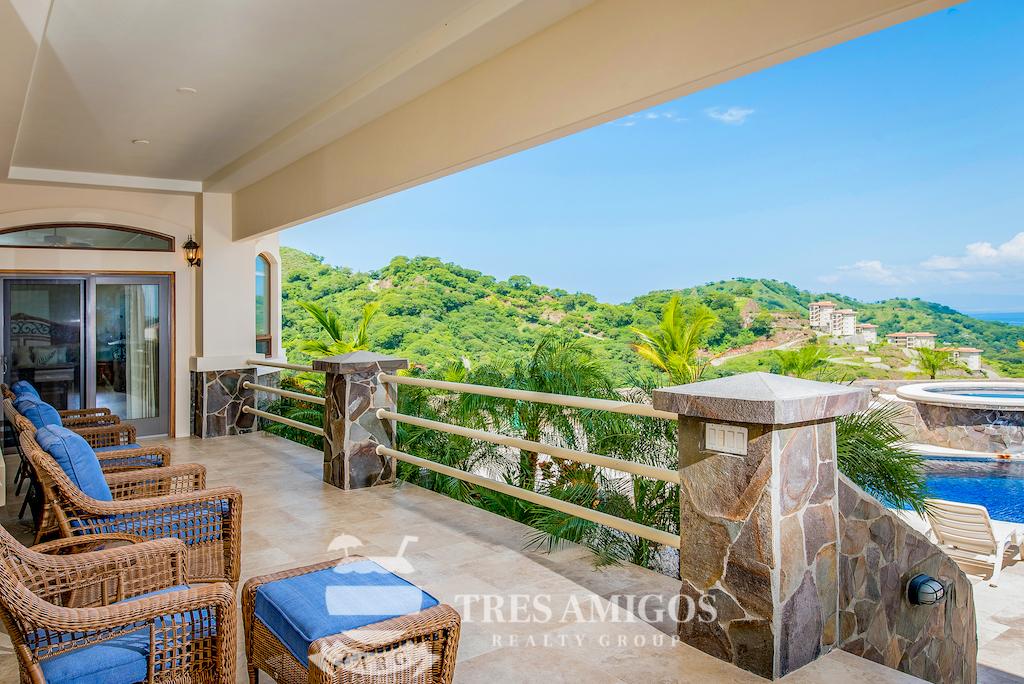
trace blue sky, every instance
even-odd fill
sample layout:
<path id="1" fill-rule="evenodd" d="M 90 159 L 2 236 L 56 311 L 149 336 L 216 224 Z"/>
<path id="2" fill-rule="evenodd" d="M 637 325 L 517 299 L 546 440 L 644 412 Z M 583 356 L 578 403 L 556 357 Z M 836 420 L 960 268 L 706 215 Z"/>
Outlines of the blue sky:
<path id="1" fill-rule="evenodd" d="M 778 278 L 815 291 L 836 291 L 867 299 L 915 295 L 967 310 L 1024 311 L 1024 1 L 978 0 L 826 50 L 494 162 L 296 227 L 282 234 L 282 243 L 324 255 L 328 262 L 365 271 L 383 266 L 396 254 L 436 256 L 501 277 L 522 273 L 544 285 L 592 293 L 604 301 L 621 302 L 653 289 L 676 288 L 737 276 Z"/>

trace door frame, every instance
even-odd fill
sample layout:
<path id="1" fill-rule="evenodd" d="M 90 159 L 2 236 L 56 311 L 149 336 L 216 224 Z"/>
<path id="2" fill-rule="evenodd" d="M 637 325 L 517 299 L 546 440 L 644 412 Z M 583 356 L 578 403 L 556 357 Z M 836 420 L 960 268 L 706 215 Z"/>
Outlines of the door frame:
<path id="1" fill-rule="evenodd" d="M 176 380 L 177 364 L 177 340 L 176 272 L 171 271 L 119 270 L 41 269 L 0 269 L 0 278 L 25 278 L 30 277 L 49 278 L 81 278 L 85 280 L 94 277 L 137 277 L 162 276 L 168 278 L 169 292 L 169 377 L 168 438 L 174 438 L 176 434 L 176 408 L 177 386 Z M 87 344 L 94 345 L 95 341 L 90 342 L 84 331 L 83 325 L 83 335 Z M 90 363 L 95 364 L 95 359 L 93 353 Z M 83 285 L 83 293 L 88 284 Z"/>

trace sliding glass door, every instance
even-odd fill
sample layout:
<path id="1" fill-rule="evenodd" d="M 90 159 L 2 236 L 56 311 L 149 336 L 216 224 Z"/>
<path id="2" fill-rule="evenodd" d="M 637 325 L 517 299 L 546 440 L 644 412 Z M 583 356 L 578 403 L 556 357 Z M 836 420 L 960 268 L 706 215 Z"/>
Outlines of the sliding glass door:
<path id="1" fill-rule="evenodd" d="M 102 405 L 136 427 L 140 436 L 168 434 L 170 411 L 170 282 L 167 276 L 93 276 L 84 278 L 4 278 L 3 321 L 4 382 L 26 379 L 36 385 L 45 400 L 60 409 Z"/>
<path id="2" fill-rule="evenodd" d="M 136 426 L 140 434 L 164 434 L 168 431 L 169 383 L 168 325 L 169 317 L 167 297 L 161 295 L 161 289 L 166 290 L 166 278 L 142 278 L 98 277 L 91 279 L 94 331 L 94 382 L 90 383 L 95 405 L 107 407 Z"/>

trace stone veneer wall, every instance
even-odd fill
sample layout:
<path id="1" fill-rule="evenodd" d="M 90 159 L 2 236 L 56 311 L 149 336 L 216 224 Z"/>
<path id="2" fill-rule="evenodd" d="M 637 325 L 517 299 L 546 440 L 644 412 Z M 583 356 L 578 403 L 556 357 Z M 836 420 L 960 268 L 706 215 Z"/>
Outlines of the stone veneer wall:
<path id="1" fill-rule="evenodd" d="M 968 578 L 951 559 L 930 541 L 840 473 L 839 480 L 839 648 L 931 682 L 973 684 L 976 680 L 977 634 L 972 588 Z M 916 606 L 909 603 L 905 594 L 908 581 L 920 572 L 940 579 L 947 588 L 946 601 L 934 606 Z"/>
<path id="2" fill-rule="evenodd" d="M 780 677 L 809 663 L 835 647 L 837 631 L 837 553 L 835 433 L 832 421 L 771 429 L 765 426 L 748 426 L 748 455 L 711 454 L 688 466 L 681 491 L 681 593 L 696 602 L 704 591 L 714 599 L 718 619 L 708 622 L 693 620 L 680 623 L 680 637 L 688 644 L 766 678 Z M 773 539 L 773 517 L 778 519 L 779 539 Z M 685 444 L 680 453 L 697 453 L 691 444 Z M 685 435 L 687 422 L 681 419 L 681 430 Z"/>
<path id="3" fill-rule="evenodd" d="M 255 392 L 243 388 L 243 382 L 256 382 L 255 368 L 214 371 L 192 371 L 191 376 L 192 410 L 191 431 L 194 436 L 205 438 L 248 433 L 256 429 L 255 416 L 241 412 L 244 406 L 255 407 Z"/>
<path id="4" fill-rule="evenodd" d="M 949 407 L 915 402 L 900 402 L 906 406 L 905 432 L 911 441 L 964 450 L 997 453 L 1024 453 L 1024 411 L 991 410 L 982 408 Z"/>

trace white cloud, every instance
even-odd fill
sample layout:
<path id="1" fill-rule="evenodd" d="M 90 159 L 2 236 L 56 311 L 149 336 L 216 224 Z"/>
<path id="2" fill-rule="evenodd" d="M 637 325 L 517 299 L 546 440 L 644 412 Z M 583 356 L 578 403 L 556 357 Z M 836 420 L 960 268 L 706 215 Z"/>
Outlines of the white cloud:
<path id="1" fill-rule="evenodd" d="M 842 281 L 857 281 L 885 285 L 901 285 L 914 282 L 914 278 L 900 269 L 887 266 L 879 260 L 861 260 L 851 264 L 839 266 L 835 273 L 820 276 L 818 280 L 824 283 L 832 284 Z"/>
<path id="2" fill-rule="evenodd" d="M 755 113 L 755 109 L 735 106 L 732 106 L 726 109 L 719 107 L 712 107 L 705 110 L 705 114 L 709 117 L 720 122 L 731 125 L 742 125 L 751 115 Z"/>
<path id="3" fill-rule="evenodd" d="M 1024 232 L 1019 232 L 1007 241 L 995 246 L 991 242 L 984 241 L 971 243 L 965 246 L 963 254 L 959 256 L 934 256 L 921 263 L 922 267 L 931 270 L 969 274 L 973 272 L 996 273 L 1003 270 L 1019 268 L 1024 262 Z"/>
<path id="4" fill-rule="evenodd" d="M 673 123 L 681 123 L 688 120 L 674 111 L 647 111 L 645 112 L 635 113 L 616 121 L 610 123 L 614 125 L 625 127 L 631 127 L 642 121 L 665 121 Z"/>

